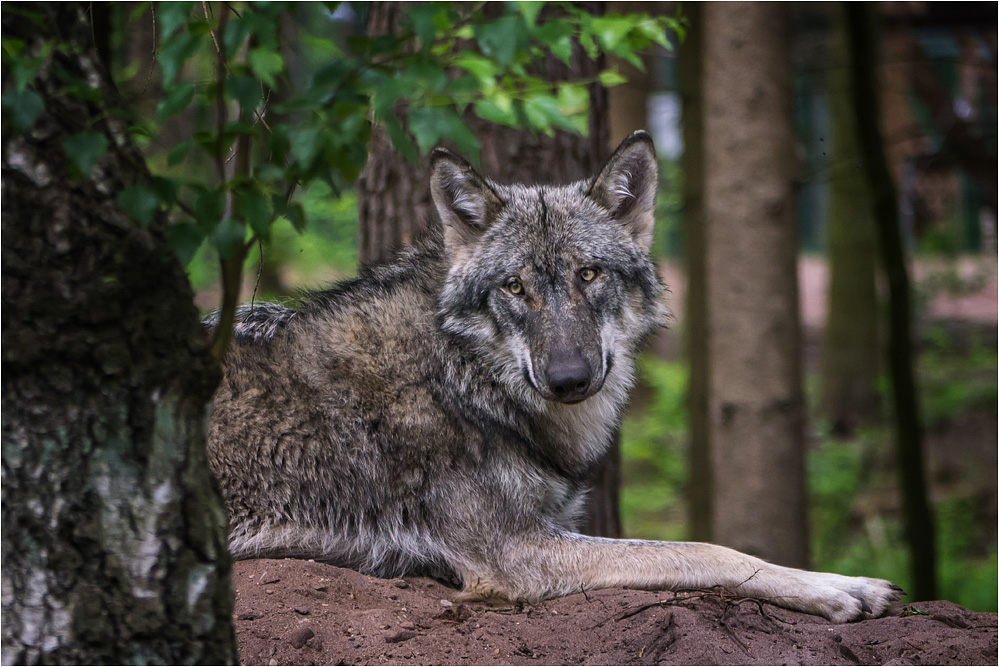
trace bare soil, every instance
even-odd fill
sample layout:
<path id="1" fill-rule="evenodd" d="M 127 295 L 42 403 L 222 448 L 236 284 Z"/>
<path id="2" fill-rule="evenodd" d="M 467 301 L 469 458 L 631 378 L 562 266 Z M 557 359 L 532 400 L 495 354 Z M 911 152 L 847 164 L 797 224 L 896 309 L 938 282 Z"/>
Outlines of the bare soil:
<path id="1" fill-rule="evenodd" d="M 949 602 L 930 602 L 901 606 L 889 617 L 838 626 L 818 617 L 712 591 L 666 592 L 607 590 L 578 594 L 533 605 L 494 607 L 460 603 L 454 590 L 427 578 L 382 580 L 321 563 L 287 559 L 236 562 L 233 579 L 236 596 L 234 616 L 242 664 L 281 665 L 385 665 L 716 664 L 827 664 L 945 665 L 997 664 L 997 614 L 969 611 Z"/>

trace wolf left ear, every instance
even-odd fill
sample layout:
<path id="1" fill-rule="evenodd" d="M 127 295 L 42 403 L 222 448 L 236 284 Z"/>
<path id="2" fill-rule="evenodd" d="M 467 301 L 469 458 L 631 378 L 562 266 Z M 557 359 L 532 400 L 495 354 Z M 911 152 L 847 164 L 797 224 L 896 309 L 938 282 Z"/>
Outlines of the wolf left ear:
<path id="1" fill-rule="evenodd" d="M 453 252 L 469 247 L 476 242 L 487 229 L 504 205 L 503 201 L 465 159 L 443 148 L 436 148 L 431 155 L 431 195 L 437 211 L 443 223 L 446 245 Z"/>
<path id="2" fill-rule="evenodd" d="M 615 151 L 591 185 L 586 194 L 609 211 L 614 219 L 626 227 L 643 248 L 650 249 L 653 240 L 655 198 L 658 182 L 658 170 L 654 147 L 651 137 L 645 131 L 637 131 L 625 139 Z"/>

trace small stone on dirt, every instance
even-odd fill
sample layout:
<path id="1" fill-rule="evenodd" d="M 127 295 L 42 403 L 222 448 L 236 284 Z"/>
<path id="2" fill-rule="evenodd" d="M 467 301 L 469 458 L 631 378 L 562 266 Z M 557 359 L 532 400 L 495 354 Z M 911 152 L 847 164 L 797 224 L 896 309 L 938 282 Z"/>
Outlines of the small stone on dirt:
<path id="1" fill-rule="evenodd" d="M 393 582 L 393 585 L 397 588 L 401 589 L 405 589 L 409 588 L 409 583 L 404 580 L 398 580 Z"/>
<path id="2" fill-rule="evenodd" d="M 301 615 L 308 615 L 310 610 L 304 607 L 295 607 L 294 610 L 297 613 Z"/>
<path id="3" fill-rule="evenodd" d="M 406 630 L 415 630 L 416 627 L 414 622 L 408 621 L 403 621 L 399 623 L 399 628 Z"/>
<path id="4" fill-rule="evenodd" d="M 385 641 L 388 643 L 399 643 L 413 638 L 419 635 L 417 633 L 409 630 L 401 630 L 399 631 L 385 636 Z"/>
<path id="5" fill-rule="evenodd" d="M 308 627 L 302 627 L 292 632 L 288 637 L 288 639 L 292 646 L 301 649 L 308 641 L 308 640 L 315 636 L 314 631 Z"/>

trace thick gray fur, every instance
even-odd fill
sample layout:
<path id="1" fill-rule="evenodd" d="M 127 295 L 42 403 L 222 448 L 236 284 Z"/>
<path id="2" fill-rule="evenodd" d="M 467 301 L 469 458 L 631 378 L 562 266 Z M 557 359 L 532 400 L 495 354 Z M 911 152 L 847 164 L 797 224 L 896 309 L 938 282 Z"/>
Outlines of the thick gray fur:
<path id="1" fill-rule="evenodd" d="M 596 178 L 563 186 L 504 185 L 481 178 L 462 158 L 440 149 L 432 156 L 431 190 L 442 224 L 389 262 L 363 270 L 359 278 L 310 296 L 295 308 L 267 304 L 241 308 L 215 402 L 207 451 L 231 515 L 230 549 L 235 557 L 308 557 L 386 577 L 420 573 L 451 580 L 470 597 L 536 600 L 606 586 L 669 588 L 727 585 L 740 592 L 842 621 L 883 612 L 898 595 L 888 582 L 790 570 L 718 546 L 588 538 L 575 532 L 589 474 L 610 441 L 633 383 L 635 358 L 648 336 L 667 322 L 662 283 L 649 254 L 657 174 L 652 140 L 642 132 L 629 136 Z"/>

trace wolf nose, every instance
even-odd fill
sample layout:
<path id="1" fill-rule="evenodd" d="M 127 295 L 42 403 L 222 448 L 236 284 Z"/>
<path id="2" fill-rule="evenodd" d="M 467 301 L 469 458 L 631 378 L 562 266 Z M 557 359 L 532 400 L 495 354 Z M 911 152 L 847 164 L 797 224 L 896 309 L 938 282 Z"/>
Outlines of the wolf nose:
<path id="1" fill-rule="evenodd" d="M 580 355 L 566 355 L 560 358 L 552 359 L 547 374 L 547 384 L 556 399 L 562 402 L 575 402 L 584 399 L 590 386 L 591 376 L 589 367 L 585 360 Z"/>

